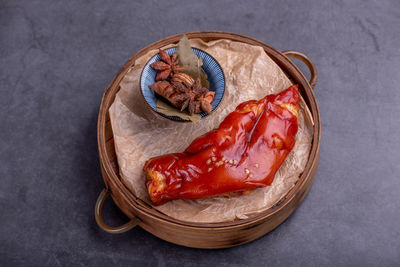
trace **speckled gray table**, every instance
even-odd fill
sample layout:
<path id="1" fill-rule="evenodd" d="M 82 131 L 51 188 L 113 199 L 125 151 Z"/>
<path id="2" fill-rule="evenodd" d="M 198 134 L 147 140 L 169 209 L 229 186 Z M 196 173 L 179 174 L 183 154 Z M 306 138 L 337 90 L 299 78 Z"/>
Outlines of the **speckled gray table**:
<path id="1" fill-rule="evenodd" d="M 400 1 L 203 1 L 51 1 L 22 1 L 2 0 L 0 4 L 0 220 L 0 266 L 77 266 L 81 265 L 192 266 L 296 265 L 311 266 L 331 265 L 392 266 L 400 263 L 400 24 Z M 322 120 L 322 143 L 319 169 L 312 189 L 300 208 L 285 222 L 271 233 L 247 245 L 225 250 L 200 250 L 181 247 L 163 241 L 138 228 L 122 235 L 110 235 L 100 230 L 94 222 L 93 205 L 103 185 L 98 162 L 96 136 L 96 120 L 102 92 L 125 61 L 147 44 L 173 34 L 197 30 L 219 30 L 239 33 L 255 37 L 281 50 L 294 49 L 306 53 L 315 63 L 319 72 L 319 80 L 315 89 Z M 109 201 L 104 209 L 109 224 L 120 224 L 127 218 Z"/>

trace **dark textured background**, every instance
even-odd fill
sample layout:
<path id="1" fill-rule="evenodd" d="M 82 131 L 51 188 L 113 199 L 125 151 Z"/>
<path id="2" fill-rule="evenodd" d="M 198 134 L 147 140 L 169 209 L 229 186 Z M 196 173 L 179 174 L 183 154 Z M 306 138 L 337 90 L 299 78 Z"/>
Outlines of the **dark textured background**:
<path id="1" fill-rule="evenodd" d="M 69 266 L 89 265 L 186 266 L 301 265 L 305 266 L 336 265 L 369 265 L 392 266 L 400 263 L 400 54 L 400 1 L 193 1 L 61 1 L 1 0 L 0 5 L 0 212 L 0 265 Z M 294 49 L 306 53 L 316 64 L 320 78 L 315 89 L 322 120 L 322 143 L 319 169 L 312 189 L 300 208 L 285 222 L 271 233 L 247 245 L 225 250 L 200 250 L 180 247 L 156 238 L 138 227 L 123 235 L 111 235 L 101 231 L 94 222 L 93 206 L 103 184 L 99 168 L 96 138 L 96 121 L 102 93 L 122 65 L 140 49 L 152 42 L 173 34 L 198 30 L 219 30 L 249 35 L 265 42 L 280 50 Z M 128 219 L 109 201 L 105 208 L 106 221 L 116 226 Z"/>

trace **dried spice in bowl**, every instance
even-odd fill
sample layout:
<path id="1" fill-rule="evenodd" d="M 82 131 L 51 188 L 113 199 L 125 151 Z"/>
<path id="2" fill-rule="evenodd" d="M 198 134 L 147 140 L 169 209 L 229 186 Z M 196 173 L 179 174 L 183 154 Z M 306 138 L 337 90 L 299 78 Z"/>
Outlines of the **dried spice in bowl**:
<path id="1" fill-rule="evenodd" d="M 155 62 L 149 66 L 158 71 L 156 75 L 156 82 L 148 86 L 181 111 L 187 110 L 191 116 L 193 114 L 198 114 L 202 112 L 209 114 L 212 110 L 211 102 L 213 101 L 215 93 L 209 90 L 209 84 L 206 74 L 202 68 L 202 60 L 197 57 L 192 50 L 189 41 L 185 35 L 178 44 L 177 52 L 171 55 L 161 49 L 159 51 L 160 60 Z"/>

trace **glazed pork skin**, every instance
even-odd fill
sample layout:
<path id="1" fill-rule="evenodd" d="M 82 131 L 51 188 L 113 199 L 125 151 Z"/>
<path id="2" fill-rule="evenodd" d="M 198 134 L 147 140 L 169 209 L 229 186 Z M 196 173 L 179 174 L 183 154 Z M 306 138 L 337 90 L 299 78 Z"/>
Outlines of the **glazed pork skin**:
<path id="1" fill-rule="evenodd" d="M 297 86 L 294 85 L 276 95 L 268 95 L 260 100 L 252 100 L 239 104 L 234 111 L 227 116 L 217 129 L 209 132 L 195 139 L 183 153 L 176 153 L 164 155 L 149 159 L 145 164 L 143 170 L 146 176 L 146 184 L 150 198 L 155 205 L 160 205 L 175 199 L 194 199 L 222 195 L 238 195 L 238 192 L 248 192 L 253 189 L 270 185 L 276 173 L 297 141 L 295 137 L 298 129 L 298 108 L 299 94 Z"/>

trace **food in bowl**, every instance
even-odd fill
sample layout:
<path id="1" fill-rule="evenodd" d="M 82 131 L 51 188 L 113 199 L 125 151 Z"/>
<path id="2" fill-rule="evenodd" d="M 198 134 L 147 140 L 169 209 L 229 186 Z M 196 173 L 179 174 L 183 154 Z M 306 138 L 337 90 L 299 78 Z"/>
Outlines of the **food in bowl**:
<path id="1" fill-rule="evenodd" d="M 162 49 L 147 62 L 142 71 L 140 82 L 141 92 L 144 99 L 148 106 L 153 111 L 164 117 L 174 121 L 187 122 L 196 122 L 212 113 L 219 105 L 224 97 L 225 89 L 225 79 L 223 71 L 216 59 L 206 52 L 195 47 L 191 47 L 189 42 L 186 37 L 183 37 L 176 47 Z"/>
<path id="2" fill-rule="evenodd" d="M 274 95 L 268 95 L 260 100 L 252 100 L 244 102 L 237 106 L 235 110 L 228 115 L 216 130 L 211 131 L 195 139 L 183 153 L 173 153 L 149 159 L 145 164 L 143 170 L 146 176 L 146 185 L 151 201 L 156 205 L 160 205 L 175 199 L 196 199 L 213 196 L 224 195 L 241 195 L 257 188 L 270 185 L 274 179 L 276 173 L 295 144 L 298 127 L 299 92 L 297 86 L 293 85 L 281 93 Z"/>
<path id="3" fill-rule="evenodd" d="M 190 115 L 203 113 L 210 114 L 212 110 L 211 102 L 213 101 L 215 92 L 209 92 L 209 83 L 207 79 L 207 75 L 201 67 L 203 63 L 194 53 L 186 36 L 185 36 L 178 42 L 177 52 L 170 55 L 164 50 L 159 49 L 159 54 L 160 60 L 149 65 L 158 72 L 155 77 L 156 83 L 148 86 L 155 91 L 155 92 L 169 101 L 170 103 L 181 111 L 187 109 Z"/>

